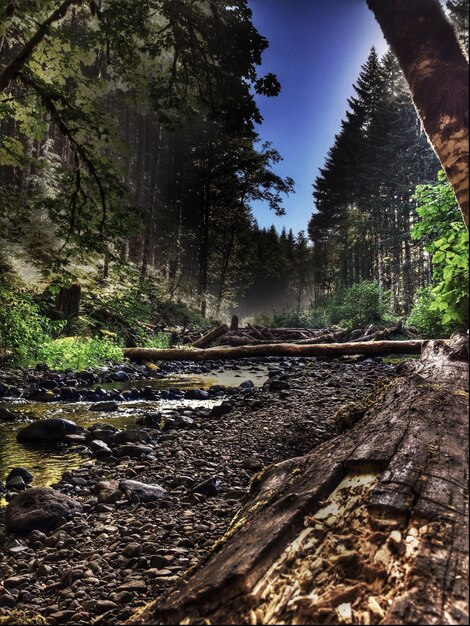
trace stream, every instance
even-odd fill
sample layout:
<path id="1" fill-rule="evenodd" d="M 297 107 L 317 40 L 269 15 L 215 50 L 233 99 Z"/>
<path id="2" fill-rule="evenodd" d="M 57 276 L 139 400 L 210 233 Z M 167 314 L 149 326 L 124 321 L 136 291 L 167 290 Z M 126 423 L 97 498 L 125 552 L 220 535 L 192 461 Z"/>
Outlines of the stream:
<path id="1" fill-rule="evenodd" d="M 86 448 L 82 445 L 61 445 L 50 447 L 27 445 L 16 441 L 17 432 L 33 420 L 57 417 L 70 419 L 80 426 L 86 428 L 98 422 L 106 422 L 120 429 L 135 427 L 136 418 L 146 412 L 159 410 L 163 413 L 186 407 L 200 407 L 211 408 L 224 400 L 224 396 L 207 400 L 136 400 L 121 402 L 117 411 L 97 412 L 89 410 L 90 402 L 63 402 L 45 403 L 29 401 L 19 398 L 2 399 L 0 407 L 8 408 L 25 418 L 11 422 L 0 422 L 0 481 L 4 481 L 9 472 L 15 467 L 21 466 L 29 470 L 34 477 L 33 486 L 49 486 L 59 481 L 63 473 L 78 468 L 86 459 Z M 239 366 L 236 370 L 221 368 L 208 374 L 173 374 L 157 379 L 133 380 L 100 384 L 101 388 L 123 391 L 132 388 L 140 389 L 149 387 L 159 391 L 171 389 L 187 390 L 192 389 L 207 389 L 216 384 L 226 387 L 238 387 L 243 381 L 250 380 L 257 386 L 261 386 L 268 377 L 268 366 L 260 365 Z"/>

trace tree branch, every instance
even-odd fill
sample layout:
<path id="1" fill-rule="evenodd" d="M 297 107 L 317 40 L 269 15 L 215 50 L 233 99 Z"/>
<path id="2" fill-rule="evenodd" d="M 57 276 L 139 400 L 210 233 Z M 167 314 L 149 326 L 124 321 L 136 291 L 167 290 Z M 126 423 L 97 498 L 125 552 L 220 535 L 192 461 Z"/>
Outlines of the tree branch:
<path id="1" fill-rule="evenodd" d="M 17 78 L 22 69 L 30 59 L 34 51 L 42 41 L 46 35 L 50 26 L 55 22 L 64 17 L 71 5 L 77 4 L 81 4 L 83 0 L 64 0 L 60 6 L 39 26 L 37 31 L 23 47 L 13 60 L 7 65 L 0 76 L 0 91 L 5 91 L 13 79 Z M 13 10 L 13 2 L 6 8 Z"/>

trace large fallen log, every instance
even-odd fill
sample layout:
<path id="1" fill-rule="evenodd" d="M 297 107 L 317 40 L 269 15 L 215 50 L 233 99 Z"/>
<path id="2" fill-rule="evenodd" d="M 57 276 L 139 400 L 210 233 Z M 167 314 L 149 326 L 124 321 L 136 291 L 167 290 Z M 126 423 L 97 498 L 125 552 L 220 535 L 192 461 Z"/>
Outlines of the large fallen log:
<path id="1" fill-rule="evenodd" d="M 178 590 L 163 602 L 156 601 L 137 613 L 128 623 L 137 624 L 429 624 L 468 624 L 468 515 L 466 493 L 468 478 L 468 362 L 458 360 L 469 356 L 462 337 L 447 342 L 435 341 L 425 344 L 421 361 L 406 362 L 399 375 L 362 408 L 362 418 L 349 429 L 306 455 L 272 466 L 254 480 L 251 489 L 252 499 L 236 516 L 222 541 L 215 546 L 211 558 Z M 358 420 L 357 406 L 352 415 Z"/>
<path id="2" fill-rule="evenodd" d="M 166 349 L 144 348 L 131 348 L 124 350 L 124 356 L 133 361 L 139 362 L 145 360 L 164 361 L 168 360 L 179 361 L 183 360 L 198 361 L 247 358 L 273 356 L 284 357 L 311 357 L 315 356 L 336 357 L 346 355 L 353 355 L 368 354 L 373 355 L 398 354 L 420 354 L 424 340 L 413 340 L 411 341 L 380 341 L 360 343 L 316 344 L 293 344 L 287 343 L 252 345 L 244 345 L 237 347 L 218 347 L 203 349 L 192 349 L 178 348 Z"/>

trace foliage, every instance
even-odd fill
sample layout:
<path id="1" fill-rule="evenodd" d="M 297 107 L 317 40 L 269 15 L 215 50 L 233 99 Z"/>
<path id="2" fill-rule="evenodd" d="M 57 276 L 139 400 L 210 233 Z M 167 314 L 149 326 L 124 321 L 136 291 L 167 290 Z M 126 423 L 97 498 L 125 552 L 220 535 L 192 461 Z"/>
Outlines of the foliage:
<path id="1" fill-rule="evenodd" d="M 36 355 L 38 361 L 46 363 L 50 369 L 61 370 L 69 368 L 80 370 L 86 368 L 100 366 L 107 363 L 117 363 L 122 362 L 123 358 L 122 348 L 109 338 L 83 337 L 74 337 L 65 337 L 47 341 L 40 345 L 37 350 Z"/>
<path id="2" fill-rule="evenodd" d="M 407 325 L 416 328 L 421 335 L 426 338 L 439 338 L 448 337 L 452 331 L 451 325 L 443 325 L 441 313 L 432 306 L 436 301 L 432 292 L 432 285 L 418 291 L 415 297 L 413 307 L 410 315 L 407 319 Z"/>
<path id="3" fill-rule="evenodd" d="M 327 307 L 328 315 L 331 323 L 350 328 L 361 328 L 372 323 L 390 320 L 391 316 L 390 307 L 390 295 L 381 289 L 378 283 L 370 281 L 362 281 L 343 291 L 338 292 L 330 301 Z"/>
<path id="4" fill-rule="evenodd" d="M 257 316 L 256 321 L 272 326 L 281 327 L 315 328 L 320 329 L 335 325 L 352 328 L 364 327 L 372 323 L 386 324 L 394 321 L 390 308 L 390 295 L 382 290 L 376 282 L 364 281 L 354 285 L 348 289 L 342 290 L 329 297 L 319 299 L 317 306 L 308 310 L 302 309 L 286 309 L 273 313 L 272 317 L 264 316 Z"/>
<path id="5" fill-rule="evenodd" d="M 10 274 L 2 274 L 0 281 L 0 347 L 15 350 L 15 362 L 24 364 L 30 363 L 39 358 L 39 348 L 41 344 L 58 335 L 64 326 L 64 322 L 53 321 L 41 315 L 38 305 L 34 301 L 33 295 L 19 280 L 15 280 Z"/>
<path id="6" fill-rule="evenodd" d="M 432 291 L 433 301 L 429 303 L 429 310 L 439 312 L 444 327 L 451 326 L 455 329 L 466 329 L 468 325 L 468 262 L 469 258 L 468 245 L 468 232 L 462 220 L 451 186 L 446 180 L 445 174 L 442 170 L 438 176 L 438 184 L 418 186 L 414 197 L 418 204 L 417 210 L 420 220 L 412 230 L 412 238 L 425 242 L 425 248 L 432 256 L 433 271 L 432 276 Z"/>

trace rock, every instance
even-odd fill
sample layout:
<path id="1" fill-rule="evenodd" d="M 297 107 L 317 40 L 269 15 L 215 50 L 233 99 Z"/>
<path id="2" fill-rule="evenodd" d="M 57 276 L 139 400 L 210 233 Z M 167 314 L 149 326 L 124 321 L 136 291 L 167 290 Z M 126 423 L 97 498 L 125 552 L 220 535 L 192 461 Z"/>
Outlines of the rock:
<path id="1" fill-rule="evenodd" d="M 115 433 L 108 429 L 96 429 L 91 431 L 90 431 L 85 434 L 85 441 L 89 446 L 92 441 L 99 441 L 103 442 L 108 445 L 114 445 L 115 439 Z"/>
<path id="2" fill-rule="evenodd" d="M 18 476 L 21 477 L 25 484 L 30 484 L 33 480 L 33 475 L 25 468 L 21 467 L 17 467 L 12 469 L 6 478 L 6 484 L 13 478 Z"/>
<path id="3" fill-rule="evenodd" d="M 22 535 L 27 534 L 35 529 L 46 531 L 54 529 L 62 519 L 69 520 L 82 511 L 81 505 L 73 499 L 50 488 L 41 487 L 27 490 L 15 496 L 6 507 L 5 516 L 5 523 L 7 532 Z"/>
<path id="4" fill-rule="evenodd" d="M 97 439 L 90 442 L 90 447 L 93 453 L 96 458 L 106 458 L 112 455 L 112 451 L 104 441 Z"/>
<path id="5" fill-rule="evenodd" d="M 269 384 L 269 389 L 272 391 L 285 390 L 290 389 L 290 385 L 287 381 L 272 379 Z"/>
<path id="6" fill-rule="evenodd" d="M 206 391 L 201 389 L 190 389 L 186 391 L 185 396 L 186 399 L 197 400 L 206 400 L 210 398 L 210 394 Z"/>
<path id="7" fill-rule="evenodd" d="M 117 604 L 109 600 L 96 600 L 98 601 L 93 601 L 93 607 L 88 607 L 94 609 L 94 611 L 98 614 L 102 614 L 108 611 L 118 608 Z"/>
<path id="8" fill-rule="evenodd" d="M 16 420 L 19 416 L 13 412 L 6 408 L 2 407 L 0 407 L 0 420 L 5 421 L 12 421 Z"/>
<path id="9" fill-rule="evenodd" d="M 72 387 L 68 386 L 61 388 L 60 391 L 59 396 L 60 394 L 61 399 L 69 401 L 78 401 L 82 398 L 81 397 L 80 391 Z"/>
<path id="10" fill-rule="evenodd" d="M 16 604 L 16 600 L 12 595 L 4 593 L 4 594 L 0 595 L 0 607 L 13 608 Z"/>
<path id="11" fill-rule="evenodd" d="M 124 557 L 129 558 L 136 557 L 141 555 L 143 551 L 142 545 L 139 543 L 134 542 L 127 544 L 125 548 L 121 551 Z"/>
<path id="12" fill-rule="evenodd" d="M 95 373 L 87 371 L 81 371 L 76 373 L 77 378 L 78 378 L 85 381 L 90 384 L 92 384 L 98 381 L 98 377 Z"/>
<path id="13" fill-rule="evenodd" d="M 31 580 L 31 575 L 19 575 L 8 578 L 3 581 L 3 585 L 5 589 L 13 589 L 21 587 L 28 584 Z"/>
<path id="14" fill-rule="evenodd" d="M 136 419 L 136 424 L 151 428 L 155 428 L 159 429 L 161 425 L 162 416 L 162 412 L 152 412 L 144 415 Z"/>
<path id="15" fill-rule="evenodd" d="M 222 489 L 222 482 L 220 478 L 216 477 L 213 477 L 202 482 L 195 486 L 192 490 L 194 493 L 198 493 L 207 496 L 215 496 L 219 494 Z"/>
<path id="16" fill-rule="evenodd" d="M 117 371 L 115 372 L 114 372 L 109 375 L 109 379 L 112 381 L 120 382 L 127 381 L 131 378 L 129 376 L 126 372 L 122 371 Z"/>
<path id="17" fill-rule="evenodd" d="M 164 498 L 167 494 L 167 491 L 162 487 L 158 485 L 151 485 L 132 480 L 124 479 L 119 482 L 119 489 L 124 492 L 129 492 L 133 495 L 135 495 L 143 502 L 148 502 Z"/>
<path id="18" fill-rule="evenodd" d="M 241 388 L 247 389 L 256 387 L 255 386 L 252 380 L 247 380 L 243 382 L 238 386 Z"/>
<path id="19" fill-rule="evenodd" d="M 177 428 L 193 428 L 194 426 L 194 420 L 191 418 L 186 416 L 180 415 L 175 419 L 174 423 L 174 427 Z"/>
<path id="20" fill-rule="evenodd" d="M 139 579 L 134 579 L 136 580 L 131 580 L 122 584 L 117 587 L 117 592 L 130 592 L 145 593 L 147 590 L 147 586 L 144 581 Z"/>
<path id="21" fill-rule="evenodd" d="M 115 436 L 115 444 L 136 443 L 140 442 L 149 443 L 152 441 L 152 437 L 146 432 L 142 430 L 138 429 L 127 429 L 117 433 Z"/>
<path id="22" fill-rule="evenodd" d="M 93 411 L 117 411 L 119 404 L 115 401 L 105 401 L 103 402 L 97 402 L 93 404 L 88 407 L 88 410 Z"/>
<path id="23" fill-rule="evenodd" d="M 131 458 L 139 458 L 143 456 L 147 455 L 153 452 L 152 448 L 147 446 L 136 444 L 126 444 L 120 446 L 116 448 L 116 454 L 118 458 L 128 456 Z"/>
<path id="24" fill-rule="evenodd" d="M 21 476 L 18 475 L 6 481 L 6 489 L 22 490 L 26 488 L 26 484 Z"/>
<path id="25" fill-rule="evenodd" d="M 73 421 L 61 418 L 48 418 L 50 419 L 39 420 L 30 424 L 18 432 L 17 439 L 20 442 L 42 443 L 55 442 L 60 441 L 64 439 L 65 435 L 78 433 L 82 429 L 73 422 Z"/>
<path id="26" fill-rule="evenodd" d="M 99 503 L 106 504 L 114 504 L 120 500 L 123 496 L 123 492 L 118 489 L 102 489 L 98 494 L 97 498 Z"/>
<path id="27" fill-rule="evenodd" d="M 230 402 L 225 401 L 218 405 L 214 406 L 211 411 L 210 416 L 216 418 L 221 417 L 226 414 L 232 411 L 234 407 L 233 406 Z"/>

